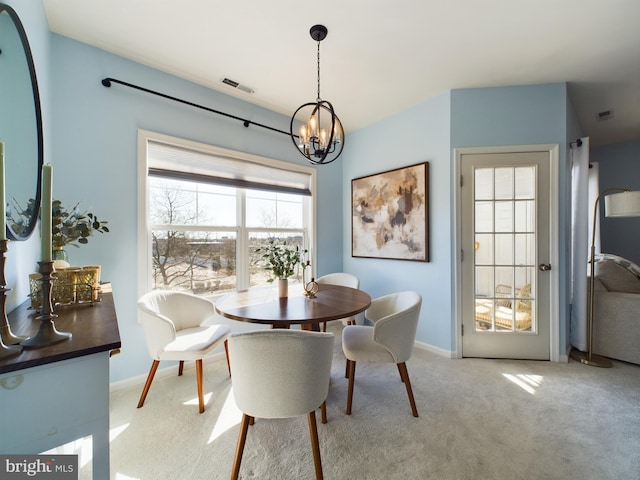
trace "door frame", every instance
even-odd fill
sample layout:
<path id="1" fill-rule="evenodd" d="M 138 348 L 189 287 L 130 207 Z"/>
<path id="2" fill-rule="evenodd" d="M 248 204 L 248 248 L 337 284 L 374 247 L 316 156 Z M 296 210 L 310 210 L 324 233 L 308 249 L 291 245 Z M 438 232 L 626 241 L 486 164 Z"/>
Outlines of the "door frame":
<path id="1" fill-rule="evenodd" d="M 455 229 L 454 244 L 453 248 L 455 297 L 454 301 L 455 333 L 456 344 L 454 354 L 454 358 L 462 358 L 462 264 L 461 185 L 461 161 L 463 155 L 474 154 L 541 152 L 548 153 L 550 161 L 549 197 L 549 218 L 550 222 L 549 235 L 549 258 L 552 269 L 550 273 L 549 312 L 549 342 L 550 362 L 560 362 L 559 340 L 560 336 L 559 313 L 559 272 L 560 268 L 559 243 L 559 144 L 542 144 L 540 145 L 525 145 L 454 148 L 453 179 L 454 188 L 453 207 Z"/>

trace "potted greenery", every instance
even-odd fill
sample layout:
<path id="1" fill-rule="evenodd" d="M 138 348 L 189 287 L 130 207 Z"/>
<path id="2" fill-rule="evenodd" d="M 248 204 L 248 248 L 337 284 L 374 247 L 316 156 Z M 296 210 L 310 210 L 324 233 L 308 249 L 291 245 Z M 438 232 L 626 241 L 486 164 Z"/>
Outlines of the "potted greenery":
<path id="1" fill-rule="evenodd" d="M 65 249 L 66 245 L 80 246 L 77 244 L 88 244 L 88 238 L 94 232 L 105 233 L 109 232 L 106 221 L 99 220 L 96 215 L 91 212 L 79 210 L 80 202 L 76 203 L 70 211 L 65 208 L 60 200 L 53 200 L 52 205 L 52 245 L 53 259 L 67 261 L 67 255 Z M 22 226 L 31 216 L 36 204 L 34 199 L 30 199 L 25 210 L 16 209 L 17 218 L 10 217 L 14 230 L 19 233 Z"/>
<path id="2" fill-rule="evenodd" d="M 307 253 L 307 250 L 301 250 L 299 246 L 287 245 L 287 242 L 278 243 L 274 240 L 270 240 L 267 246 L 256 248 L 256 253 L 260 254 L 266 270 L 270 271 L 271 275 L 267 282 L 272 282 L 278 278 L 279 297 L 284 298 L 288 296 L 288 278 L 294 275 L 298 266 L 301 265 L 303 269 L 309 266 L 309 261 L 303 262 L 303 255 Z"/>

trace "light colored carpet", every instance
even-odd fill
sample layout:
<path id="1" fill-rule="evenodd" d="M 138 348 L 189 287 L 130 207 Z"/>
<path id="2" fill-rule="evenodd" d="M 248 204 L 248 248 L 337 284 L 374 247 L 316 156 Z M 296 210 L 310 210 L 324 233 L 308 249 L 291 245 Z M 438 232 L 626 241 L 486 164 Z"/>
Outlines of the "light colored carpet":
<path id="1" fill-rule="evenodd" d="M 395 365 L 358 364 L 352 416 L 345 416 L 347 385 L 338 324 L 329 328 L 336 334 L 335 356 L 327 405 L 329 424 L 322 425 L 316 412 L 325 480 L 424 479 L 557 479 L 640 480 L 640 366 L 615 362 L 613 369 L 601 369 L 572 362 L 565 364 L 524 361 L 473 359 L 451 360 L 417 349 L 407 364 L 420 417 L 414 419 Z M 206 412 L 198 415 L 194 368 L 185 368 L 185 374 L 155 379 L 143 408 L 135 409 L 142 386 L 111 393 L 111 478 L 119 480 L 229 479 L 241 416 L 234 403 L 224 358 L 205 364 Z M 281 420 L 258 420 L 250 427 L 241 468 L 241 479 L 315 479 L 306 417 Z"/>

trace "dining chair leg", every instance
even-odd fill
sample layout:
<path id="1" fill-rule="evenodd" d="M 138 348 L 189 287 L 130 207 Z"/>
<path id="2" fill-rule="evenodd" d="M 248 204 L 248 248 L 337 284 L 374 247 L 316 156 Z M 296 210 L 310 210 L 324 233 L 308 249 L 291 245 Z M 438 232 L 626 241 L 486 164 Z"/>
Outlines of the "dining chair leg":
<path id="1" fill-rule="evenodd" d="M 251 417 L 247 414 L 243 414 L 239 435 L 237 443 L 234 461 L 232 469 L 231 480 L 236 480 L 238 479 L 240 467 L 247 435 L 247 433 Z"/>
<path id="2" fill-rule="evenodd" d="M 197 385 L 199 405 L 199 413 L 203 413 L 205 409 L 204 403 L 203 384 L 203 362 L 201 358 L 196 361 L 196 369 Z"/>
<path id="3" fill-rule="evenodd" d="M 321 461 L 317 427 L 315 414 L 315 410 L 308 413 L 308 421 L 312 448 L 313 454 L 315 471 L 317 480 L 322 480 L 323 478 L 322 466 Z"/>
<path id="4" fill-rule="evenodd" d="M 151 385 L 159 364 L 159 360 L 154 360 L 151 367 L 145 384 L 140 398 L 138 403 L 137 408 L 141 408 L 143 405 Z"/>
<path id="5" fill-rule="evenodd" d="M 350 360 L 347 359 L 346 361 L 345 370 L 345 378 L 349 378 L 349 372 L 350 364 Z"/>
<path id="6" fill-rule="evenodd" d="M 325 322 L 324 320 L 322 328 L 322 332 L 326 332 L 327 324 L 326 320 Z"/>
<path id="7" fill-rule="evenodd" d="M 326 424 L 327 423 L 326 404 L 326 399 L 321 405 L 320 407 L 321 411 L 321 420 L 323 424 Z"/>
<path id="8" fill-rule="evenodd" d="M 225 339 L 224 344 L 225 352 L 228 369 L 229 376 L 231 376 L 230 363 L 229 359 L 228 346 L 228 341 L 226 340 Z"/>
<path id="9" fill-rule="evenodd" d="M 410 381 L 405 361 L 401 363 L 397 364 L 401 377 L 404 381 L 407 392 L 409 399 L 412 411 L 414 417 L 419 417 L 418 413 L 414 398 Z"/>
<path id="10" fill-rule="evenodd" d="M 184 361 L 180 361 L 179 363 L 179 367 L 178 376 L 182 376 L 183 372 L 184 365 Z"/>
<path id="11" fill-rule="evenodd" d="M 351 414 L 352 402 L 353 393 L 356 362 L 352 360 L 349 360 L 349 374 L 348 395 L 346 412 L 347 416 Z"/>

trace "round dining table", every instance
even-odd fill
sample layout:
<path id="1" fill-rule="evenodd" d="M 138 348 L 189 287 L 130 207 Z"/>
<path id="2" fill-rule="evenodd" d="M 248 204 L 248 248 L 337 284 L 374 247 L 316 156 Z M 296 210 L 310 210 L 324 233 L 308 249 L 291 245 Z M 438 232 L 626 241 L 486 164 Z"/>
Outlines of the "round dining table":
<path id="1" fill-rule="evenodd" d="M 218 314 L 230 319 L 246 322 L 270 325 L 274 328 L 288 328 L 292 325 L 300 325 L 302 329 L 319 330 L 319 324 L 323 322 L 351 317 L 366 310 L 370 306 L 371 298 L 365 291 L 348 287 L 320 283 L 314 297 L 305 295 L 302 285 L 295 284 L 289 286 L 289 295 L 285 298 L 278 298 L 278 288 L 274 286 L 253 288 L 246 290 L 226 294 L 215 302 L 215 308 Z"/>

